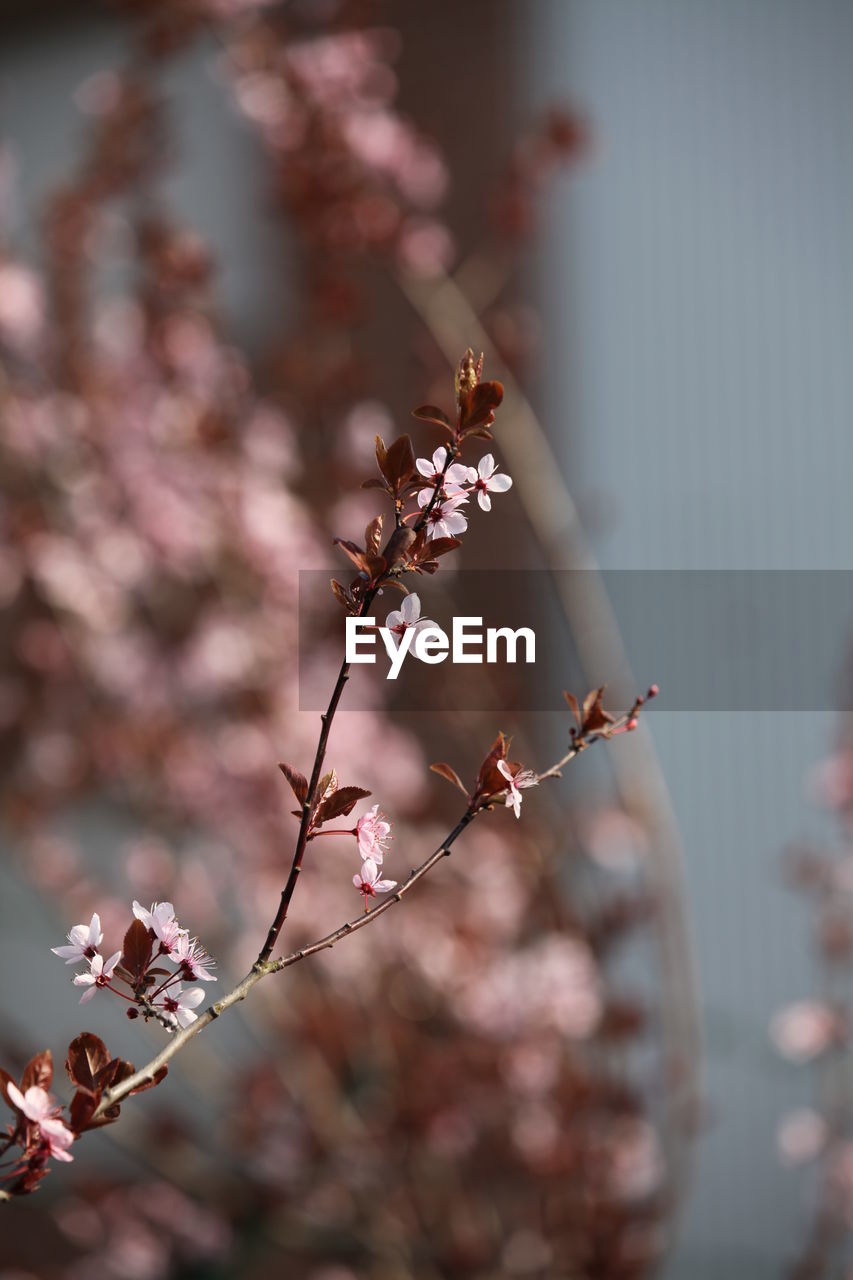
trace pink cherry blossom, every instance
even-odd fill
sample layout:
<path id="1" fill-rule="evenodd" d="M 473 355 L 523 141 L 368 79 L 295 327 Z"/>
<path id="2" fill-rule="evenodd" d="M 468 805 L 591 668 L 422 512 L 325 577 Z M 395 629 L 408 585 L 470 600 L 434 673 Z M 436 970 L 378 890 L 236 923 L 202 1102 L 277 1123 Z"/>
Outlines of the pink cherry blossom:
<path id="1" fill-rule="evenodd" d="M 73 926 L 67 936 L 70 945 L 51 948 L 52 953 L 65 960 L 65 964 L 73 964 L 85 959 L 90 960 L 95 954 L 103 938 L 99 914 L 94 913 L 88 926 L 82 924 Z"/>
<path id="2" fill-rule="evenodd" d="M 512 487 L 512 478 L 506 474 L 496 475 L 497 465 L 492 454 L 490 452 L 481 459 L 474 474 L 473 491 L 477 493 L 478 502 L 481 508 L 488 512 L 491 508 L 490 493 L 505 493 Z"/>
<path id="3" fill-rule="evenodd" d="M 31 1086 L 23 1094 L 14 1083 L 10 1082 L 7 1086 L 7 1095 L 11 1103 L 32 1123 L 36 1125 L 49 1149 L 50 1155 L 59 1160 L 69 1162 L 73 1159 L 68 1150 L 74 1140 L 74 1135 L 59 1117 L 61 1109 L 44 1089 L 38 1086 Z"/>
<path id="4" fill-rule="evenodd" d="M 171 958 L 174 962 L 181 969 L 183 976 L 189 980 L 197 980 L 209 982 L 218 980 L 209 970 L 216 964 L 201 945 L 197 939 L 190 939 L 187 934 L 181 933 L 171 951 Z"/>
<path id="5" fill-rule="evenodd" d="M 180 928 L 176 919 L 172 903 L 168 902 L 153 903 L 150 910 L 146 910 L 135 900 L 133 906 L 133 914 L 153 932 L 162 945 L 163 949 L 171 954 L 182 936 L 187 936 L 187 931 Z"/>
<path id="6" fill-rule="evenodd" d="M 467 519 L 458 509 L 468 501 L 466 494 L 458 494 L 435 503 L 427 518 L 427 535 L 430 539 L 438 537 L 456 537 L 465 532 L 467 528 Z M 419 496 L 420 506 L 427 506 L 431 496 L 428 490 L 423 490 Z M 425 493 L 427 501 L 422 501 Z"/>
<path id="7" fill-rule="evenodd" d="M 99 988 L 108 988 L 116 966 L 121 958 L 121 951 L 113 954 L 106 962 L 101 954 L 95 954 L 89 961 L 90 968 L 88 972 L 74 975 L 73 982 L 76 986 L 84 986 L 88 988 L 81 997 L 80 1004 L 85 1003 L 91 1000 Z"/>
<path id="8" fill-rule="evenodd" d="M 790 1005 L 778 1012 L 771 1021 L 770 1036 L 780 1054 L 794 1062 L 803 1063 L 817 1057 L 825 1051 L 837 1037 L 840 1028 L 837 1015 L 825 1005 L 811 1001 L 801 1001 Z"/>
<path id="9" fill-rule="evenodd" d="M 180 983 L 170 989 L 165 991 L 153 1001 L 155 1007 L 163 1011 L 171 1021 L 184 1028 L 196 1021 L 198 1016 L 194 1011 L 204 998 L 204 992 L 201 987 L 183 988 Z"/>
<path id="10" fill-rule="evenodd" d="M 790 1167 L 806 1163 L 816 1158 L 825 1147 L 828 1136 L 828 1128 L 823 1118 L 812 1108 L 801 1108 L 787 1114 L 780 1122 L 776 1133 L 777 1149 L 780 1160 L 783 1164 Z"/>
<path id="11" fill-rule="evenodd" d="M 359 851 L 363 859 L 372 861 L 380 866 L 384 860 L 385 847 L 391 838 L 391 824 L 376 804 L 357 821 L 356 832 Z"/>
<path id="12" fill-rule="evenodd" d="M 378 894 L 388 892 L 396 887 L 397 881 L 380 879 L 378 866 L 373 858 L 367 858 L 362 865 L 361 872 L 353 877 L 353 884 L 364 896 L 366 910 L 367 906 L 367 897 L 374 897 Z"/>
<path id="13" fill-rule="evenodd" d="M 430 620 L 420 617 L 421 606 L 418 594 L 410 593 L 404 600 L 400 609 L 389 613 L 384 626 L 400 640 L 407 630 L 413 629 L 416 633 L 431 624 Z"/>
<path id="14" fill-rule="evenodd" d="M 506 802 L 506 807 L 512 807 L 517 819 L 520 818 L 520 813 L 522 798 L 520 790 L 538 785 L 538 778 L 534 772 L 527 770 L 519 770 L 514 776 L 506 761 L 500 760 L 497 764 L 498 770 L 508 783 Z"/>
<path id="15" fill-rule="evenodd" d="M 460 463 L 452 463 L 444 474 L 442 487 L 445 495 L 454 496 L 463 492 L 463 486 L 473 484 L 477 479 L 477 473 L 474 468 Z M 447 457 L 447 450 L 442 446 L 436 449 L 431 460 L 422 457 L 416 461 L 417 468 L 421 475 L 432 482 L 433 489 L 442 477 Z M 430 488 L 424 488 L 419 496 L 420 505 L 426 505 L 432 495 Z M 421 501 L 421 494 L 426 496 Z"/>

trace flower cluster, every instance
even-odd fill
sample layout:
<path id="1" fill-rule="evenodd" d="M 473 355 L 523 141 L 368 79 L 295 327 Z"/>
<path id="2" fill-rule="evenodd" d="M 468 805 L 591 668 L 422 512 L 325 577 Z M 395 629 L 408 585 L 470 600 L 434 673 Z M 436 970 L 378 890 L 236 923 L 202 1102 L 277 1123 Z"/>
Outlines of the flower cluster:
<path id="1" fill-rule="evenodd" d="M 448 451 L 442 445 L 433 454 L 431 459 L 419 458 L 416 463 L 417 470 L 428 482 L 418 492 L 418 503 L 421 508 L 429 508 L 427 523 L 428 537 L 457 537 L 467 530 L 467 519 L 461 509 L 475 492 L 480 506 L 485 512 L 491 509 L 491 493 L 506 493 L 512 486 L 512 478 L 505 474 L 496 474 L 498 468 L 492 453 L 484 455 L 476 468 L 458 463 L 448 464 Z"/>
<path id="2" fill-rule="evenodd" d="M 74 1160 L 69 1150 L 75 1136 L 60 1117 L 62 1108 L 56 1104 L 47 1090 L 38 1085 L 29 1085 L 23 1093 L 12 1080 L 6 1084 L 6 1098 L 19 1116 L 18 1127 L 23 1127 L 25 1134 L 25 1148 L 34 1146 L 40 1149 L 45 1159 L 52 1157 L 67 1162 Z"/>
<path id="3" fill-rule="evenodd" d="M 366 527 L 364 547 L 346 538 L 335 539 L 359 573 L 348 586 L 333 580 L 332 589 L 337 601 L 351 614 L 361 614 L 386 584 L 395 583 L 406 573 L 434 573 L 442 556 L 458 548 L 460 536 L 468 529 L 468 518 L 464 510 L 474 492 L 483 511 L 491 510 L 491 494 L 507 492 L 513 483 L 509 475 L 499 474 L 493 454 L 484 455 L 476 468 L 458 460 L 469 438 L 494 439 L 490 429 L 504 394 L 501 382 L 483 380 L 483 356 L 476 358 L 469 347 L 458 364 L 455 376 L 455 416 L 431 404 L 413 410 L 414 418 L 443 429 L 448 441 L 434 450 L 431 458 L 416 458 L 409 434 L 400 436 L 387 447 L 381 436 L 376 435 L 375 454 L 380 475 L 364 480 L 363 488 L 382 490 L 394 503 L 394 528 L 387 538 L 383 535 L 384 515 L 378 514 Z"/>
<path id="4" fill-rule="evenodd" d="M 397 881 L 381 878 L 379 868 L 383 863 L 387 844 L 391 837 L 391 825 L 377 804 L 375 805 L 359 819 L 355 829 L 358 849 L 363 861 L 360 873 L 353 876 L 353 884 L 363 894 L 365 913 L 368 909 L 368 898 L 390 891 L 396 887 Z"/>
<path id="5" fill-rule="evenodd" d="M 67 965 L 84 961 L 87 967 L 73 976 L 74 985 L 85 988 L 79 1003 L 87 1003 L 101 990 L 108 990 L 142 1009 L 146 1017 L 153 1016 L 169 1028 L 186 1027 L 197 1019 L 196 1009 L 205 996 L 202 987 L 184 987 L 187 981 L 216 982 L 211 970 L 214 963 L 198 940 L 177 923 L 172 903 L 156 902 L 148 909 L 133 901 L 133 922 L 125 935 L 123 948 L 106 958 L 99 951 L 103 938 L 99 915 L 94 913 L 89 924 L 75 925 L 68 934 L 68 945 L 51 948 Z M 163 960 L 170 961 L 174 969 L 163 968 Z M 137 1008 L 128 1009 L 129 1016 L 138 1016 Z M 130 996 L 121 990 L 118 983 L 130 989 Z"/>

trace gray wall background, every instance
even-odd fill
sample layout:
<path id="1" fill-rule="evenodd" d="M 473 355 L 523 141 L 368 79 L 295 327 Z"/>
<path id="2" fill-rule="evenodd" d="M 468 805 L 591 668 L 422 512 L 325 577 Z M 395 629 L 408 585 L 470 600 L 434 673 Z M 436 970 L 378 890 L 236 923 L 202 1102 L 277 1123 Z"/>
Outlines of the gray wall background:
<path id="1" fill-rule="evenodd" d="M 838 0 L 539 0 L 519 9 L 519 38 L 525 41 L 530 103 L 569 96 L 589 111 L 598 139 L 598 155 L 580 175 L 558 184 L 538 260 L 548 328 L 545 413 L 580 505 L 592 511 L 605 496 L 611 504 L 606 521 L 591 526 L 602 565 L 616 569 L 848 568 L 852 557 L 853 399 L 853 5 Z M 664 693 L 652 727 L 686 842 L 689 901 L 705 1029 L 709 1128 L 698 1147 L 695 1183 L 669 1280 L 777 1277 L 805 1231 L 808 1179 L 777 1167 L 774 1128 L 783 1111 L 809 1101 L 809 1076 L 778 1061 L 767 1043 L 767 1023 L 777 1006 L 814 990 L 806 912 L 781 885 L 779 850 L 787 840 L 823 829 L 804 796 L 804 772 L 832 746 L 832 714 L 666 712 L 666 671 L 659 672 Z M 823 678 L 834 679 L 851 636 L 841 628 Z M 717 658 L 710 641 L 696 665 Z"/>

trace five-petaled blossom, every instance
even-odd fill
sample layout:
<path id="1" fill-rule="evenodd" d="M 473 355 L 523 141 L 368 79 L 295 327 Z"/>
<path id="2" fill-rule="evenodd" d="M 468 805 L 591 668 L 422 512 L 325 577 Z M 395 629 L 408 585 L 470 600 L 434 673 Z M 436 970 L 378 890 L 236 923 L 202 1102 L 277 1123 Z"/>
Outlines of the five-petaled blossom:
<path id="1" fill-rule="evenodd" d="M 356 832 L 359 851 L 363 859 L 381 865 L 384 859 L 385 847 L 391 838 L 391 824 L 381 812 L 377 803 L 357 821 Z"/>
<path id="2" fill-rule="evenodd" d="M 456 537 L 465 532 L 467 528 L 467 517 L 458 509 L 468 501 L 467 494 L 458 494 L 435 503 L 431 509 L 427 518 L 427 538 L 446 537 Z M 428 490 L 422 490 L 418 500 L 421 507 L 427 507 L 431 497 Z"/>
<path id="3" fill-rule="evenodd" d="M 65 960 L 65 964 L 74 964 L 81 960 L 91 960 L 95 955 L 103 937 L 99 915 L 94 913 L 88 926 L 82 924 L 73 926 L 67 936 L 70 945 L 51 948 L 52 953 Z"/>
<path id="4" fill-rule="evenodd" d="M 505 474 L 496 475 L 497 465 L 493 456 L 490 452 L 484 456 L 479 462 L 473 483 L 473 492 L 476 492 L 480 507 L 487 512 L 491 509 L 490 493 L 505 493 L 511 488 L 513 482 L 510 476 Z"/>
<path id="5" fill-rule="evenodd" d="M 363 863 L 360 874 L 353 876 L 353 884 L 364 896 L 365 910 L 367 910 L 367 897 L 374 897 L 379 893 L 387 893 L 396 887 L 397 882 L 393 880 L 380 879 L 378 866 L 373 858 L 367 858 Z"/>
<path id="6" fill-rule="evenodd" d="M 87 1002 L 93 998 L 99 988 L 109 987 L 113 973 L 122 956 L 120 951 L 113 954 L 106 962 L 101 954 L 95 954 L 89 961 L 89 971 L 75 975 L 72 982 L 76 985 L 89 987 L 80 998 L 80 1004 Z"/>
<path id="7" fill-rule="evenodd" d="M 443 493 L 447 496 L 454 496 L 463 492 L 462 486 L 475 483 L 476 473 L 473 468 L 461 463 L 453 463 L 447 469 L 442 482 Z M 433 489 L 442 477 L 447 457 L 446 447 L 441 446 L 434 451 L 431 460 L 424 458 L 417 459 L 416 464 L 419 473 L 432 483 Z M 421 491 L 427 496 L 419 505 L 425 505 L 433 495 L 428 487 Z"/>
<path id="8" fill-rule="evenodd" d="M 400 609 L 391 612 L 387 615 L 385 626 L 399 641 L 407 630 L 413 630 L 416 634 L 431 624 L 430 620 L 420 617 L 421 606 L 419 596 L 415 593 L 410 593 L 404 600 Z"/>
<path id="9" fill-rule="evenodd" d="M 155 1007 L 163 1011 L 169 1019 L 184 1029 L 197 1020 L 198 1015 L 193 1011 L 204 1000 L 204 992 L 202 988 L 184 988 L 179 984 L 165 991 L 153 1001 Z"/>
<path id="10" fill-rule="evenodd" d="M 13 1082 L 9 1082 L 6 1089 L 8 1098 L 15 1108 L 19 1110 L 29 1122 L 37 1126 L 51 1156 L 62 1161 L 70 1162 L 74 1159 L 68 1150 L 74 1140 L 74 1133 L 58 1118 L 61 1108 L 55 1105 L 50 1095 L 40 1086 L 30 1086 L 23 1094 Z"/>
<path id="11" fill-rule="evenodd" d="M 187 931 L 180 928 L 176 919 L 172 902 L 157 902 L 153 903 L 150 910 L 143 908 L 140 903 L 134 900 L 133 905 L 133 914 L 138 919 L 148 928 L 152 931 L 160 942 L 163 950 L 171 954 L 178 943 L 179 938 L 186 935 Z"/>
<path id="12" fill-rule="evenodd" d="M 498 760 L 497 765 L 498 770 L 508 783 L 506 801 L 506 807 L 512 807 L 516 818 L 520 818 L 522 797 L 519 790 L 538 785 L 538 779 L 535 773 L 529 770 L 520 770 L 514 774 L 505 760 Z"/>
<path id="13" fill-rule="evenodd" d="M 180 969 L 184 977 L 190 980 L 199 980 L 207 982 L 217 981 L 217 977 L 210 972 L 215 963 L 197 939 L 190 939 L 188 934 L 182 932 L 171 950 L 171 959 Z"/>

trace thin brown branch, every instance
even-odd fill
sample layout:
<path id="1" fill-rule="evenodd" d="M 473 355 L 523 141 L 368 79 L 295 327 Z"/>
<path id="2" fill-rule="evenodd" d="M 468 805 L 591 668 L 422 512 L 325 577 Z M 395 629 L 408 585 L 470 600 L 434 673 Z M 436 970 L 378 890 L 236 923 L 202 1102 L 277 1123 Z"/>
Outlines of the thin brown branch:
<path id="1" fill-rule="evenodd" d="M 113 1089 L 105 1093 L 95 1114 L 96 1118 L 137 1088 L 151 1081 L 159 1069 L 164 1066 L 187 1044 L 228 1009 L 244 1000 L 255 985 L 265 977 L 280 972 L 322 951 L 330 949 L 343 939 L 372 924 L 394 906 L 445 857 L 449 856 L 452 846 L 468 826 L 480 815 L 491 810 L 506 793 L 497 793 L 475 808 L 469 807 L 446 837 L 424 861 L 411 871 L 406 881 L 381 903 L 368 912 L 348 921 L 320 939 L 275 961 L 268 959 L 256 962 L 251 971 L 224 997 L 210 1006 L 188 1027 L 175 1034 L 159 1053 L 148 1063 Z M 592 744 L 595 738 L 577 737 L 563 757 L 536 777 L 539 782 L 561 777 L 562 769 Z M 627 719 L 623 716 L 613 727 L 617 728 Z"/>
<path id="2" fill-rule="evenodd" d="M 286 920 L 290 904 L 297 885 L 309 836 L 312 819 L 318 798 L 317 791 L 326 754 L 331 727 L 349 676 L 350 664 L 344 660 L 341 665 L 329 703 L 321 718 L 321 726 L 307 794 L 303 802 L 299 828 L 289 873 L 282 892 L 277 910 L 257 959 L 256 967 L 262 966 L 269 961 Z M 424 527 L 441 491 L 444 477 L 454 459 L 454 450 L 448 446 L 442 471 L 436 483 L 434 492 L 413 526 L 415 534 Z M 365 593 L 358 615 L 364 618 L 378 592 L 376 588 Z"/>

